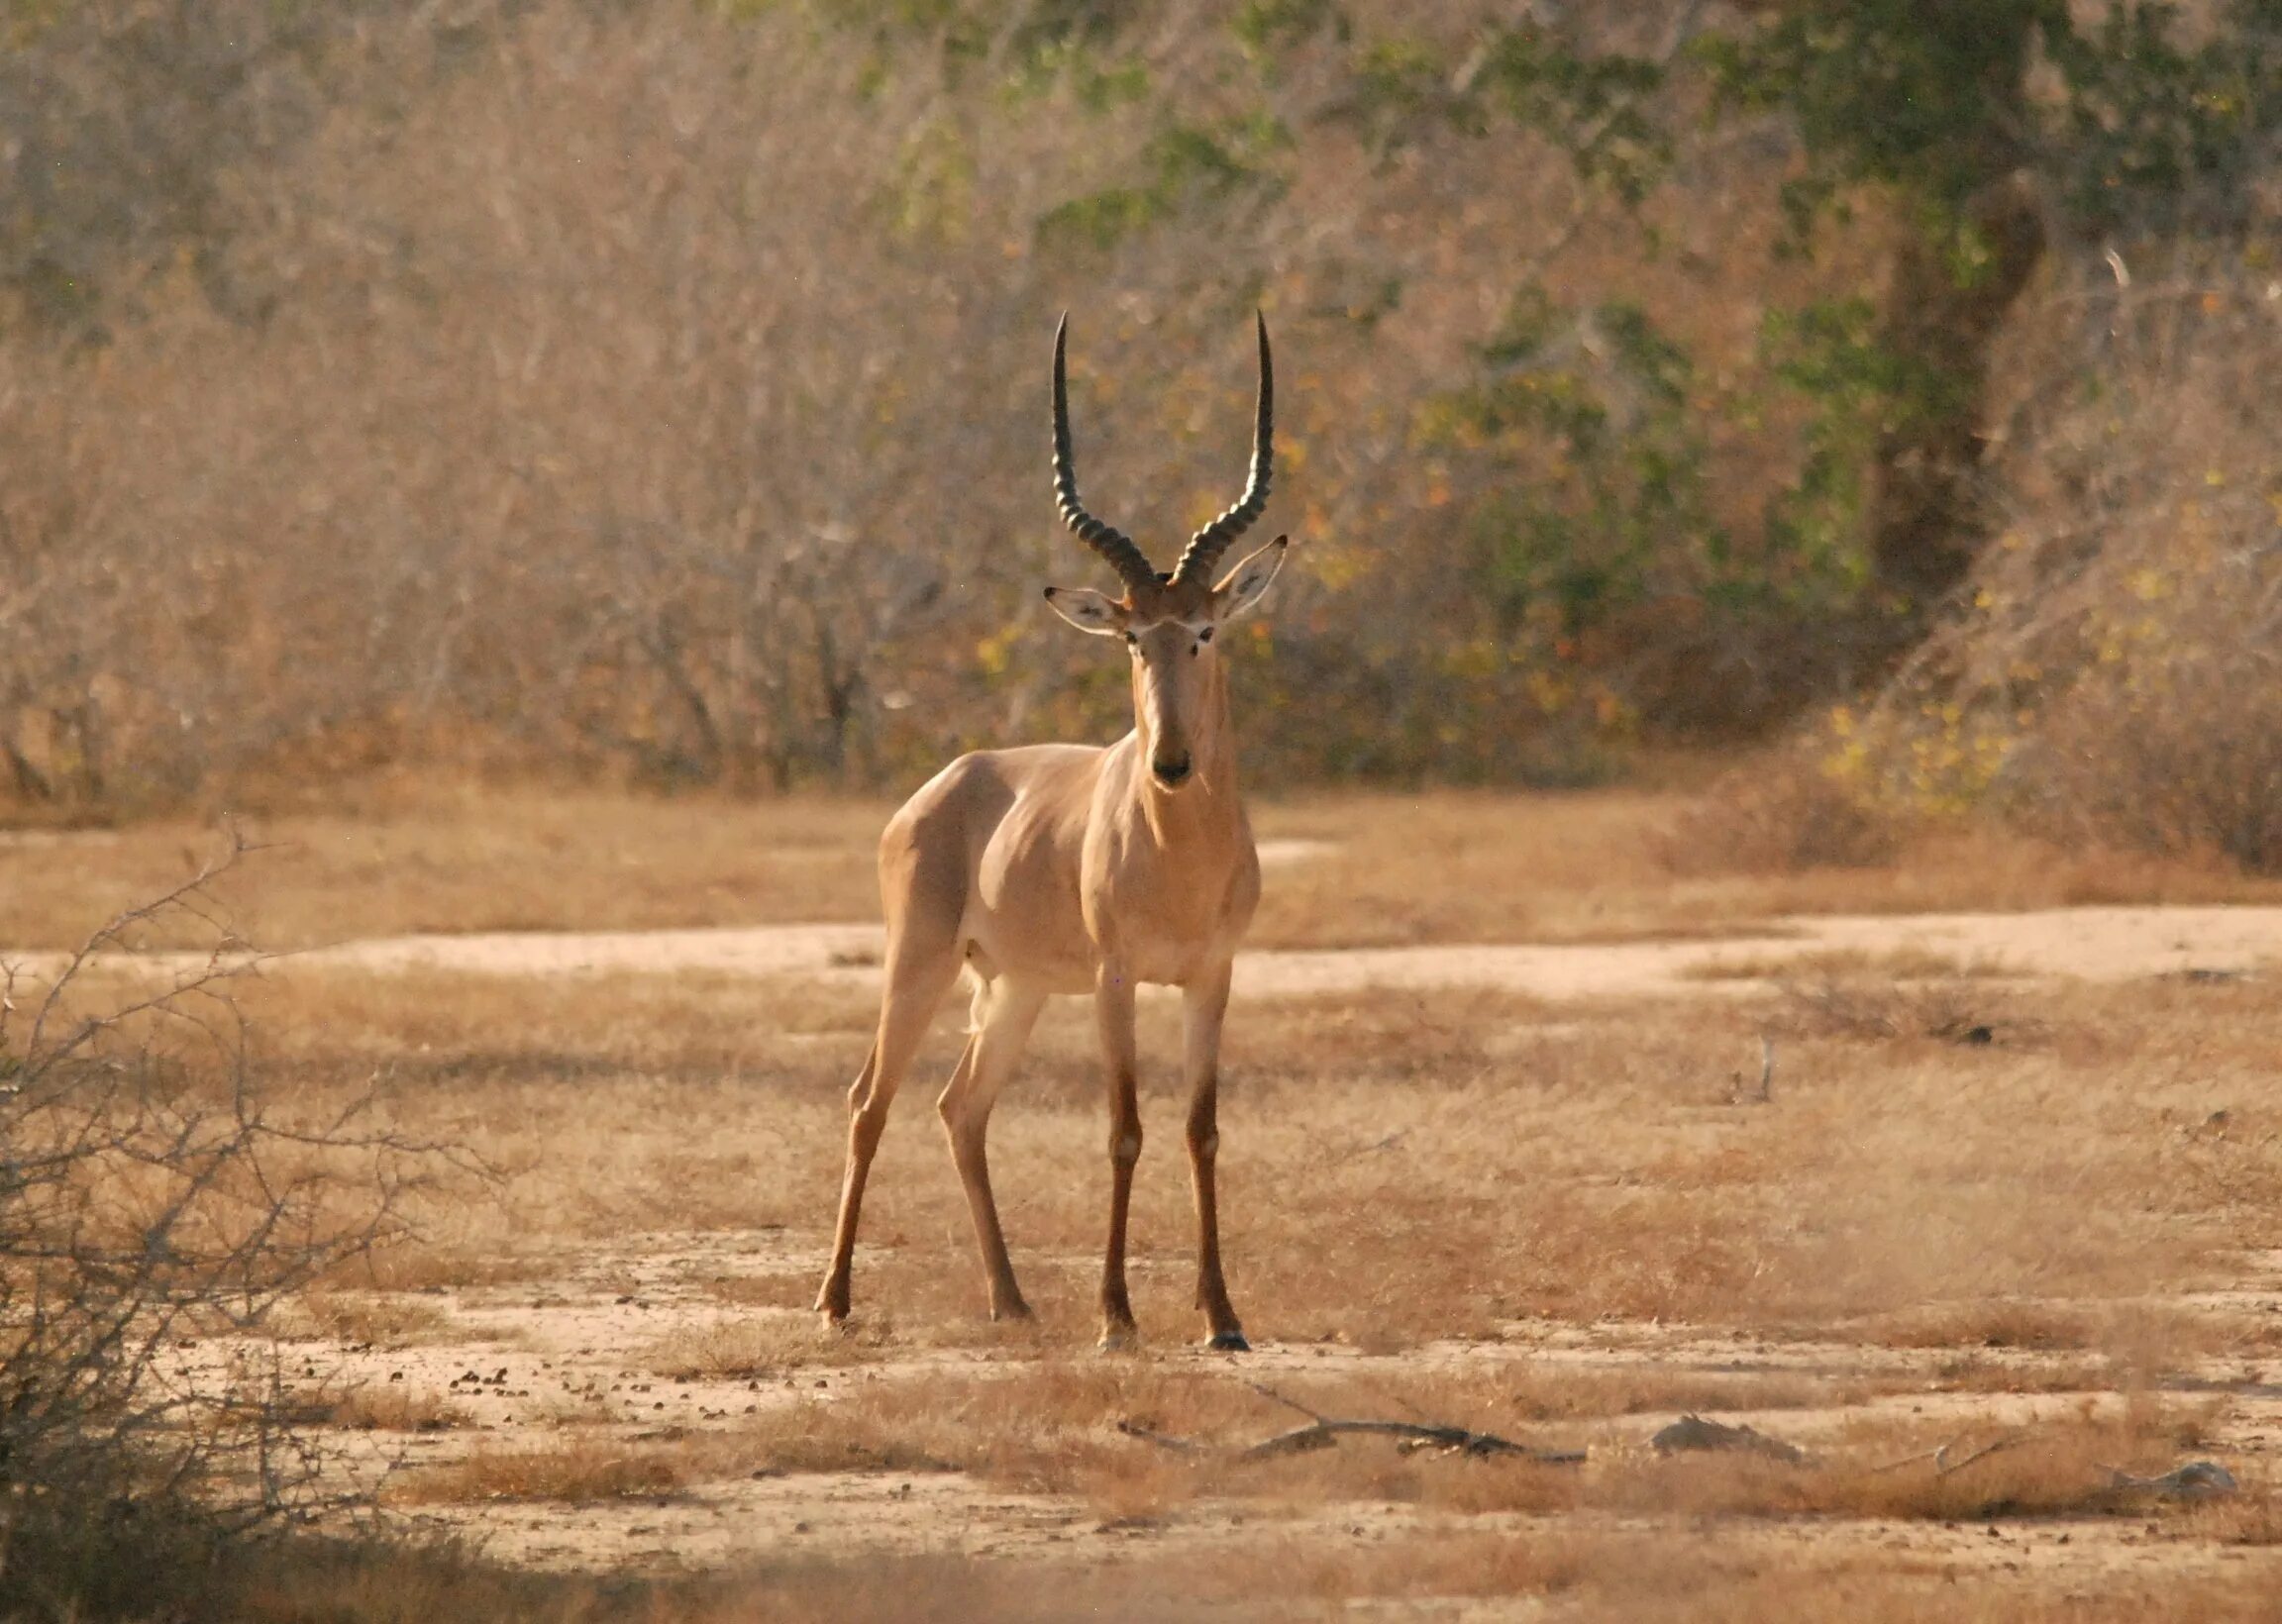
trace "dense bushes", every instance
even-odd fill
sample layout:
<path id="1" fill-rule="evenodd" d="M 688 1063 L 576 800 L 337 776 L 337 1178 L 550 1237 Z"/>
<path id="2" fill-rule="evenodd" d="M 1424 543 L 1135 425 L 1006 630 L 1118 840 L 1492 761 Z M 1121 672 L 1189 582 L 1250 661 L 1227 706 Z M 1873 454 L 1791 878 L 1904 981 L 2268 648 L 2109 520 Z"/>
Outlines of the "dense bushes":
<path id="1" fill-rule="evenodd" d="M 952 8 L 945 33 L 861 9 L 519 6 L 457 7 L 450 30 L 382 12 L 288 39 L 252 28 L 241 83 L 286 96 L 206 125 L 158 125 L 206 199 L 195 223 L 160 210 L 129 242 L 80 234 L 73 271 L 112 316 L 96 328 L 24 291 L 0 363 L 0 539 L 17 588 L 0 602 L 0 777 L 21 803 L 93 812 L 244 790 L 250 779 L 389 762 L 602 772 L 663 784 L 903 780 L 964 744 L 1117 727 L 1123 674 L 1036 612 L 1035 585 L 1089 568 L 1051 520 L 1042 433 L 1046 336 L 1070 307 L 1080 448 L 1094 505 L 1167 552 L 1242 481 L 1247 308 L 1267 306 L 1286 369 L 1277 524 L 1304 545 L 1243 688 L 1259 770 L 1282 777 L 1587 774 L 1683 686 L 1633 663 L 1663 624 L 1698 621 L 1699 571 L 1651 558 L 1675 510 L 1644 486 L 1625 366 L 1605 373 L 1565 312 L 1604 307 L 1646 347 L 1691 346 L 1707 376 L 1754 373 L 1756 336 L 1728 334 L 1723 306 L 1762 289 L 1777 151 L 1671 155 L 1700 184 L 1657 258 L 1623 206 L 1655 154 L 1637 104 L 1656 76 L 1636 68 L 1563 80 L 1544 41 L 1504 40 L 1457 93 L 1452 78 L 1485 19 L 1390 5 L 1341 29 L 1328 8 L 1153 7 L 1148 28 L 1089 9 Z M 1477 433 L 1464 404 L 1513 369 L 1481 315 L 1522 280 L 1550 310 L 1538 374 L 1574 373 L 1579 413 L 1608 421 L 1566 505 L 1580 563 L 1531 562 L 1521 482 L 1557 448 L 1542 423 Z M 1788 458 L 1788 430 L 1670 430 L 1692 503 L 1740 533 Z M 77 117 L 115 105 L 117 42 L 74 13 L 32 40 Z M 1795 263 L 1772 281 L 1806 290 L 1828 272 Z M 177 1 L 139 0 L 148 33 Z"/>
<path id="2" fill-rule="evenodd" d="M 2011 341 L 2005 447 L 1996 467 L 2006 522 L 1951 613 L 1881 691 L 1812 720 L 1780 769 L 1764 765 L 1729 786 L 1719 828 L 1754 832 L 1745 844 L 1804 863 L 1873 861 L 1912 825 L 1989 814 L 2069 843 L 2096 842 L 2172 856 L 2220 859 L 2260 873 L 2282 871 L 2282 460 L 2268 423 L 2270 380 L 2282 363 L 2282 316 L 2274 273 L 2247 256 L 2175 252 L 2132 270 L 2122 258 L 2056 293 Z M 2090 347 L 2102 353 L 2098 369 L 2065 366 Z"/>
<path id="3" fill-rule="evenodd" d="M 2017 345 L 2024 374 L 2050 381 L 2021 398 L 2011 418 L 2022 438 L 2006 459 L 2009 525 L 1977 568 L 1971 601 L 1925 649 L 1884 705 L 1885 724 L 1922 758 L 1929 732 L 1946 735 L 1947 783 L 1929 776 L 1926 787 L 1997 807 L 2057 835 L 2106 839 L 2161 852 L 2218 854 L 2258 871 L 2282 871 L 2282 454 L 2271 429 L 2271 381 L 2282 364 L 2282 299 L 2264 254 L 2177 254 L 2082 277 Z M 2062 374 L 2055 354 L 2079 354 L 2089 332 L 2103 353 L 2100 370 Z"/>
<path id="4" fill-rule="evenodd" d="M 2271 107 L 2227 89 L 2208 29 L 2273 30 L 2247 2 L 2082 37 L 2017 85 L 1895 147 L 1817 31 L 1693 5 L 1584 9 L 1559 31 L 1489 5 L 1262 3 L 633 6 L 487 0 L 449 11 L 253 6 L 228 30 L 183 0 L 47 10 L 19 23 L 12 164 L 60 164 L 77 189 L 33 184 L 0 252 L 0 796 L 50 815 L 102 815 L 368 765 L 528 770 L 760 790 L 805 781 L 905 781 L 960 746 L 1119 727 L 1122 671 L 1036 612 L 1035 585 L 1089 567 L 1051 522 L 1042 433 L 1045 339 L 1070 308 L 1080 454 L 1092 505 L 1167 553 L 1242 480 L 1248 307 L 1268 309 L 1285 371 L 1275 525 L 1304 544 L 1272 616 L 1246 644 L 1241 720 L 1265 777 L 1566 781 L 1605 772 L 1636 739 L 1750 735 L 1879 678 L 1928 619 L 1923 581 L 1880 552 L 1929 512 L 1960 557 L 2036 482 L 2050 414 L 2006 422 L 1992 465 L 1979 438 L 2018 394 L 2102 386 L 2118 359 L 2079 309 L 2105 246 L 2186 235 L 2253 285 Z M 1942 67 L 1940 17 L 1875 6 L 1848 14 L 1902 86 Z M 2015 275 L 1985 275 L 1999 169 L 2039 222 Z M 2132 211 L 2170 175 L 2202 200 L 2193 216 Z M 1903 321 L 1939 275 L 1956 282 L 1954 322 Z"/>

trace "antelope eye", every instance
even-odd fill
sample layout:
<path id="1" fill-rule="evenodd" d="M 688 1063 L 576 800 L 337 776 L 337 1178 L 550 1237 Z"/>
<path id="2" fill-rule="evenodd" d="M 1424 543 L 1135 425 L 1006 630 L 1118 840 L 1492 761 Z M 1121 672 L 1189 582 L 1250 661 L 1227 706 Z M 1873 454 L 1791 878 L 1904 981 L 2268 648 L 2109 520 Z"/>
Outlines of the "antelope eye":
<path id="1" fill-rule="evenodd" d="M 1206 645 L 1212 641 L 1214 630 L 1213 626 L 1206 626 L 1197 631 L 1197 643 Z"/>
<path id="2" fill-rule="evenodd" d="M 1124 635 L 1124 640 L 1128 646 L 1137 647 L 1139 639 L 1137 634 L 1128 630 Z"/>

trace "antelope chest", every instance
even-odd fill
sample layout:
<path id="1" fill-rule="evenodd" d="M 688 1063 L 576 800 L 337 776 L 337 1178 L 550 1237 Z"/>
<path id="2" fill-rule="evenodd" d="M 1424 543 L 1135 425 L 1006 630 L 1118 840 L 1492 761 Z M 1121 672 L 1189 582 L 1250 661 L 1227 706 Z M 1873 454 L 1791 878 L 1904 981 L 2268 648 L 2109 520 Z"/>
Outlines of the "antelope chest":
<path id="1" fill-rule="evenodd" d="M 1248 837 L 1213 861 L 1176 863 L 1163 852 L 1127 852 L 1122 863 L 1106 863 L 1089 875 L 1086 901 L 1089 930 L 1104 963 L 1115 963 L 1129 978 L 1139 982 L 1182 984 L 1232 956 L 1256 906 L 1259 887 L 1257 859 Z"/>

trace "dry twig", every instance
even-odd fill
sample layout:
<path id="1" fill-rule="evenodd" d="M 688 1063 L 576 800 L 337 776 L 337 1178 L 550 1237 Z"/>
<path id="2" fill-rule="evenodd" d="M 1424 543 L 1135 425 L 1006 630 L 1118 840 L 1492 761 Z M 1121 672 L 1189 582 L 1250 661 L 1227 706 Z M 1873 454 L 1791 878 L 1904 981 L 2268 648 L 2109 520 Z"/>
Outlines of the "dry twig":
<path id="1" fill-rule="evenodd" d="M 1952 1439 L 1934 1448 L 1867 1469 L 1864 1475 L 1879 1475 L 1929 1460 L 1934 1465 L 1936 1477 L 1945 1477 L 1961 1472 L 1985 1459 L 2016 1447 L 2027 1441 L 2031 1434 L 2024 1430 L 2004 1435 L 1959 1460 L 1951 1461 L 1948 1453 L 1962 1440 Z"/>
<path id="2" fill-rule="evenodd" d="M 1257 1383 L 1250 1383 L 1254 1391 L 1308 1418 L 1308 1424 L 1249 1446 L 1216 1451 L 1213 1446 L 1169 1435 L 1132 1422 L 1118 1422 L 1120 1433 L 1187 1455 L 1221 1453 L 1238 1462 L 1252 1462 L 1322 1449 L 1346 1435 L 1376 1435 L 1396 1438 L 1413 1449 L 1427 1448 L 1481 1458 L 1510 1456 L 1548 1465 L 1573 1465 L 1585 1462 L 1585 1451 L 1546 1451 L 1494 1435 L 1452 1425 L 1369 1418 L 1331 1417 Z"/>
<path id="3" fill-rule="evenodd" d="M 2194 1461 L 2159 1475 L 2141 1476 L 2109 1467 L 2111 1490 L 2126 1493 L 2148 1493 L 2183 1499 L 2203 1499 L 2227 1496 L 2238 1491 L 2238 1482 L 2231 1472 L 2218 1463 L 2207 1461 Z"/>

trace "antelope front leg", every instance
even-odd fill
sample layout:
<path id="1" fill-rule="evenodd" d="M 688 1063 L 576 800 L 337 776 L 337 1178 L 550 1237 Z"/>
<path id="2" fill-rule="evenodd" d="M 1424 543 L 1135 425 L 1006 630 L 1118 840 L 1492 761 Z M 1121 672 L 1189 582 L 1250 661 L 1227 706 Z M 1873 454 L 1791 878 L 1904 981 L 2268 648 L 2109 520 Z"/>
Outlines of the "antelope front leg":
<path id="1" fill-rule="evenodd" d="M 1228 1299 L 1219 1251 L 1215 1183 L 1217 1066 L 1220 1036 L 1229 994 L 1231 967 L 1225 962 L 1212 972 L 1187 986 L 1184 996 L 1186 1066 L 1192 1096 L 1187 1125 L 1187 1141 L 1198 1228 L 1198 1276 L 1196 1305 L 1206 1315 L 1209 1349 L 1247 1352 L 1249 1345 Z"/>
<path id="2" fill-rule="evenodd" d="M 1096 983 L 1096 1013 L 1109 1089 L 1110 1119 L 1111 1210 L 1100 1295 L 1102 1326 L 1099 1342 L 1104 1350 L 1129 1346 L 1136 1333 L 1125 1277 L 1126 1229 L 1133 1171 L 1141 1151 L 1143 1138 L 1137 1100 L 1134 987 L 1118 968 L 1105 965 Z"/>

